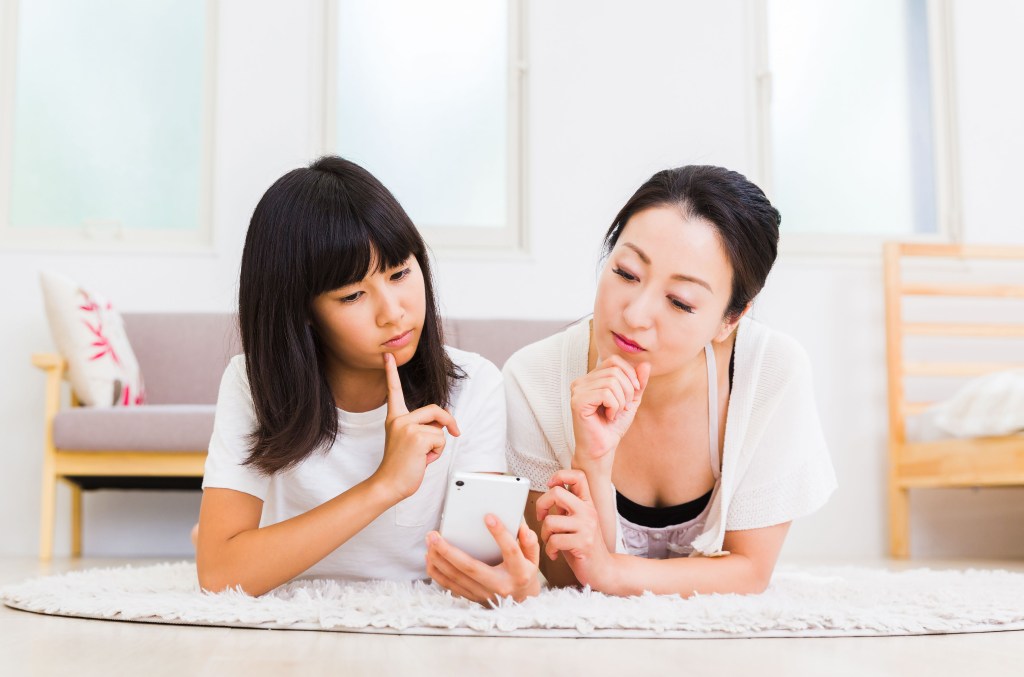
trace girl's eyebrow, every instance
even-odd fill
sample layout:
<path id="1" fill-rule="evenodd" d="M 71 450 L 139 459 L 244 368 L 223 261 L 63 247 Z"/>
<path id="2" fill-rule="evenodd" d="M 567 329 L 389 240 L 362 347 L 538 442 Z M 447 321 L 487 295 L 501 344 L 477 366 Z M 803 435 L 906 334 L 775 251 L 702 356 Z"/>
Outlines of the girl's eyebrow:
<path id="1" fill-rule="evenodd" d="M 696 277 L 679 274 L 673 274 L 670 279 L 686 282 L 694 283 L 704 287 L 710 292 L 714 293 L 710 285 L 705 281 Z M 643 263 L 650 265 L 651 261 L 648 255 L 641 249 L 637 246 L 628 242 L 622 244 L 636 253 Z"/>

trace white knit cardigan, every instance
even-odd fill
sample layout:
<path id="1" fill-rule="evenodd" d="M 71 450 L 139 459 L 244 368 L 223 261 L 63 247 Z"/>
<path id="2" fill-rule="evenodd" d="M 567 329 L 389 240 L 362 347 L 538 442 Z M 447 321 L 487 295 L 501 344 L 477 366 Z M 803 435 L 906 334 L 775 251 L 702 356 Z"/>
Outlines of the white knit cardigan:
<path id="1" fill-rule="evenodd" d="M 802 347 L 791 338 L 746 317 L 738 324 L 735 348 L 734 379 L 728 407 L 721 476 L 714 489 L 704 529 L 693 541 L 694 555 L 716 556 L 724 554 L 722 547 L 726 531 L 760 528 L 786 522 L 819 509 L 837 485 L 821 429 L 814 397 L 810 363 Z M 587 372 L 590 331 L 587 319 L 558 334 L 522 348 L 507 361 L 504 370 L 508 415 L 508 458 L 510 471 L 530 478 L 534 489 L 543 491 L 553 471 L 570 467 L 575 446 L 570 405 L 570 383 Z"/>

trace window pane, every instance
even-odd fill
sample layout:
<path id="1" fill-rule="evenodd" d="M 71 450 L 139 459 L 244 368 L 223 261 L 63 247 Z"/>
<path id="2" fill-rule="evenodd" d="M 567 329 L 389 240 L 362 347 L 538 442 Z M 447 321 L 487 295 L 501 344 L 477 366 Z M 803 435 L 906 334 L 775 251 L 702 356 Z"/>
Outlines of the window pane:
<path id="1" fill-rule="evenodd" d="M 788 231 L 898 235 L 937 231 L 926 0 L 768 0 L 769 57 L 772 76 L 771 118 L 774 197 L 781 208 Z"/>
<path id="2" fill-rule="evenodd" d="M 504 228 L 507 218 L 507 57 L 507 3 L 491 0 L 338 0 L 336 83 L 336 152 L 370 169 L 395 194 L 418 226 Z"/>
<path id="3" fill-rule="evenodd" d="M 203 0 L 31 0 L 19 2 L 10 219 L 14 228 L 105 226 L 145 229 L 197 230 L 200 224 L 200 181 L 202 158 L 203 78 L 205 47 L 205 8 Z"/>

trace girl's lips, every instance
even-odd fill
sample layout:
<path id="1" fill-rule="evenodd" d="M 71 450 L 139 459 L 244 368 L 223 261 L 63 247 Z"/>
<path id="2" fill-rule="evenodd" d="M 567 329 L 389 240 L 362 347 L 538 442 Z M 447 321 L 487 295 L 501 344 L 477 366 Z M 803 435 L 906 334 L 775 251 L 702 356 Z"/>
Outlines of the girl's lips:
<path id="1" fill-rule="evenodd" d="M 409 344 L 413 336 L 413 330 L 408 330 L 408 331 L 396 337 L 385 342 L 383 345 L 389 348 L 401 348 Z"/>
<path id="2" fill-rule="evenodd" d="M 637 353 L 645 351 L 645 349 L 639 345 L 621 336 L 614 332 L 612 332 L 616 344 L 619 349 L 629 353 Z"/>

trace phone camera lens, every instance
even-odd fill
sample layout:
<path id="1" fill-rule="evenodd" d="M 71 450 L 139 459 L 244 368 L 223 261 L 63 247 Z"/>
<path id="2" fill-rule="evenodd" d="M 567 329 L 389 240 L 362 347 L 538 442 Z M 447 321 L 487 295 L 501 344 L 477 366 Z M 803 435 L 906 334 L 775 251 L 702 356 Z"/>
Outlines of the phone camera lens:
<path id="1" fill-rule="evenodd" d="M 522 480 L 521 479 L 521 478 L 517 476 L 516 479 L 517 482 Z"/>
<path id="2" fill-rule="evenodd" d="M 456 486 L 460 487 L 464 486 L 464 481 L 460 480 L 457 480 L 455 484 L 456 484 Z"/>

